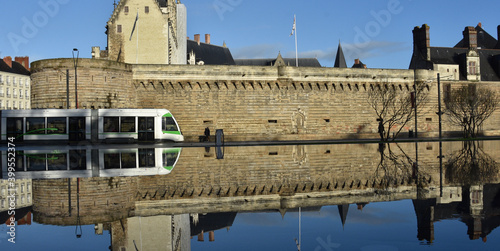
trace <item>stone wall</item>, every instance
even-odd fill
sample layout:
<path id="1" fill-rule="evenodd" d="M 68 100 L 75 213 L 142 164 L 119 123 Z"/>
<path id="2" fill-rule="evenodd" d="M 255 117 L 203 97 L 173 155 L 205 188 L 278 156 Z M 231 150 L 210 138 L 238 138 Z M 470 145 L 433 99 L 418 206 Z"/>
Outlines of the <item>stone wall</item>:
<path id="1" fill-rule="evenodd" d="M 418 126 L 419 136 L 438 136 L 437 95 L 437 83 L 435 71 L 425 70 L 349 69 L 330 68 L 231 66 L 153 65 L 136 65 L 122 64 L 104 60 L 83 59 L 79 62 L 78 75 L 78 98 L 82 108 L 165 108 L 171 110 L 178 122 L 187 141 L 196 141 L 208 126 L 213 133 L 217 129 L 224 129 L 226 140 L 230 141 L 303 140 L 378 137 L 378 125 L 376 114 L 366 101 L 369 90 L 378 86 L 396 88 L 403 95 L 410 95 L 415 82 L 426 84 L 429 97 L 427 105 L 423 111 L 418 114 Z M 32 107 L 37 108 L 65 108 L 66 93 L 65 69 L 72 69 L 73 59 L 38 60 L 32 64 L 33 99 Z M 500 119 L 500 110 L 483 127 L 487 135 L 498 135 L 500 132 L 497 126 Z M 460 128 L 451 126 L 444 115 L 442 129 L 446 132 L 460 131 Z M 496 91 L 500 90 L 498 83 L 477 82 Z M 404 136 L 414 128 L 413 119 L 402 131 Z M 70 103 L 74 98 L 74 88 L 70 84 Z"/>

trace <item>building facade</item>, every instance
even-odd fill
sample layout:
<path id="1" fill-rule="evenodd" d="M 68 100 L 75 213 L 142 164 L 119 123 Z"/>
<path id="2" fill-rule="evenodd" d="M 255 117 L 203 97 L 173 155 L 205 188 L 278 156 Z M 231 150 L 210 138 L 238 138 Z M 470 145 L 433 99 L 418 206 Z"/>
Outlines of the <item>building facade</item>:
<path id="1" fill-rule="evenodd" d="M 0 109 L 31 109 L 31 84 L 29 64 L 29 57 L 16 57 L 14 62 L 11 57 L 5 57 L 4 59 L 0 59 Z"/>
<path id="2" fill-rule="evenodd" d="M 187 40 L 187 12 L 185 6 L 178 0 L 121 0 L 115 8 L 113 13 L 106 27 L 106 33 L 108 38 L 106 50 L 101 51 L 99 47 L 92 48 L 92 53 L 94 58 L 104 58 L 113 61 L 122 62 L 132 64 L 186 64 Z"/>

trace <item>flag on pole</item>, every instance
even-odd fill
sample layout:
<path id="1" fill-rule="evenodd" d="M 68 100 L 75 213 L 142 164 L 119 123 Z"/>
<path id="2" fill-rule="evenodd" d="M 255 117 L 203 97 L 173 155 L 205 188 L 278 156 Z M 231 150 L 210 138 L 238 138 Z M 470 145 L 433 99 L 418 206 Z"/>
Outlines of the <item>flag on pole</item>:
<path id="1" fill-rule="evenodd" d="M 291 36 L 293 36 L 296 29 L 296 18 L 294 15 L 294 21 L 292 31 L 290 35 Z"/>
<path id="2" fill-rule="evenodd" d="M 138 11 L 137 14 L 134 24 L 130 37 L 129 41 L 131 41 L 132 37 L 136 27 L 136 25 L 138 21 L 139 16 L 138 15 Z"/>

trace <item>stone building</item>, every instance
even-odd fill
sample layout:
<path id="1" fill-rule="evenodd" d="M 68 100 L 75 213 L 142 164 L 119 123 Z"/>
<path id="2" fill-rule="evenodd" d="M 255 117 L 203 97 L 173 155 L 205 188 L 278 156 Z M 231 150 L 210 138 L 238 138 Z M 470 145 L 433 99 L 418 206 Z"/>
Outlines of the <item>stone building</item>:
<path id="1" fill-rule="evenodd" d="M 185 6 L 178 0 L 121 0 L 115 8 L 113 13 L 106 26 L 107 42 L 107 50 L 101 51 L 99 47 L 92 48 L 93 58 L 102 58 L 114 61 L 135 64 L 186 64 L 186 59 L 187 43 L 186 39 L 187 29 L 187 12 Z"/>
<path id="2" fill-rule="evenodd" d="M 463 32 L 463 39 L 457 43 L 454 47 L 430 47 L 430 27 L 425 24 L 421 27 L 415 27 L 413 31 L 414 39 L 414 50 L 409 69 L 426 69 L 438 71 L 442 76 L 447 76 L 447 80 L 474 81 L 500 81 L 500 42 L 485 31 L 480 23 L 475 27 L 466 27 Z M 500 26 L 497 26 L 498 36 L 500 40 Z"/>
<path id="3" fill-rule="evenodd" d="M 79 108 L 167 108 L 174 114 L 187 141 L 197 141 L 207 127 L 212 131 L 223 128 L 227 141 L 296 140 L 362 138 L 378 138 L 377 115 L 367 102 L 369 90 L 376 88 L 396 88 L 401 96 L 410 96 L 415 84 L 423 84 L 429 95 L 427 106 L 418 115 L 418 129 L 412 120 L 402 128 L 403 136 L 417 129 L 419 136 L 438 136 L 439 120 L 436 114 L 438 105 L 437 72 L 443 76 L 443 87 L 465 84 L 480 84 L 499 92 L 499 77 L 497 40 L 489 37 L 481 30 L 467 28 L 464 34 L 463 48 L 430 47 L 429 27 L 425 25 L 414 29 L 414 49 L 410 70 L 368 69 L 361 61 L 357 60 L 352 68 L 348 68 L 340 46 L 334 68 L 320 66 L 316 59 L 299 59 L 299 67 L 294 66 L 294 60 L 283 58 L 279 54 L 276 59 L 233 59 L 226 45 L 218 46 L 210 44 L 210 35 L 205 35 L 205 43 L 200 42 L 200 35 L 195 35 L 194 40 L 177 37 L 176 41 L 185 40 L 186 46 L 184 58 L 188 63 L 170 60 L 181 54 L 170 53 L 172 33 L 165 38 L 164 33 L 150 32 L 151 37 L 140 36 L 139 43 L 133 41 L 137 34 L 133 27 L 139 9 L 139 35 L 150 22 L 152 30 L 159 23 L 169 24 L 180 19 L 182 6 L 178 1 L 122 0 L 115 10 L 108 24 L 108 50 L 103 52 L 94 47 L 93 59 L 80 59 L 78 71 L 78 92 Z M 66 88 L 64 70 L 73 67 L 73 59 L 49 59 L 32 63 L 32 107 L 37 108 L 66 108 Z M 483 124 L 484 135 L 499 135 L 500 110 Z M 449 133 L 460 132 L 461 128 L 453 126 L 444 115 L 443 130 Z M 480 49 L 474 39 L 475 33 L 481 45 L 490 48 L 495 43 L 495 49 Z M 74 100 L 74 87 L 70 86 L 70 100 Z M 482 45 L 483 36 L 477 33 L 484 35 L 488 45 Z M 150 15 L 145 13 L 148 5 Z M 122 33 L 117 33 L 120 24 Z M 174 5 L 177 12 L 174 16 Z M 165 41 L 156 45 L 159 40 Z"/>
<path id="4" fill-rule="evenodd" d="M 0 59 L 0 109 L 30 109 L 31 107 L 30 99 L 31 95 L 30 84 L 30 78 L 29 57 L 15 57 L 14 62 L 11 57 L 5 57 L 4 60 Z"/>

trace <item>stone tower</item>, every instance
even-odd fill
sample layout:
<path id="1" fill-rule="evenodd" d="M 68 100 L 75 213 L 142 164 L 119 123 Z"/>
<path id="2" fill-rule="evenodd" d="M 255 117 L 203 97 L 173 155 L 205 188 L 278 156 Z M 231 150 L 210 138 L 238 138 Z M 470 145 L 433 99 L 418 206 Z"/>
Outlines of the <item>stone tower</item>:
<path id="1" fill-rule="evenodd" d="M 121 0 L 115 8 L 111 17 L 106 26 L 107 29 L 108 43 L 107 51 L 97 53 L 98 49 L 93 47 L 93 58 L 106 58 L 114 61 L 135 64 L 186 64 L 187 56 L 187 43 L 186 39 L 187 33 L 187 12 L 185 6 L 178 0 Z"/>

